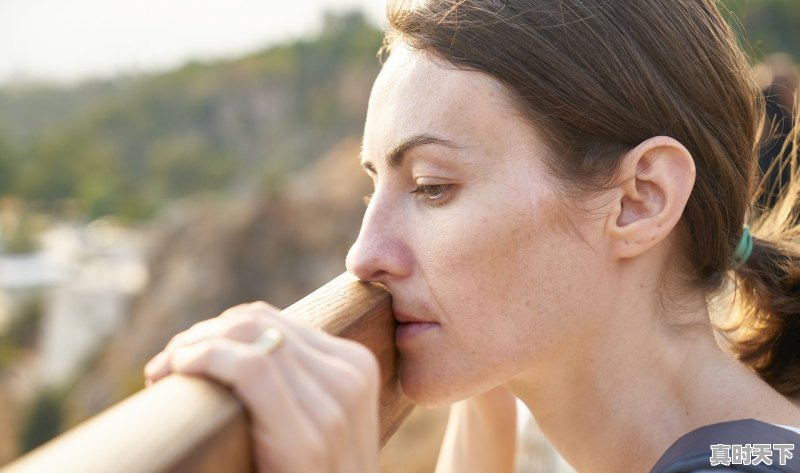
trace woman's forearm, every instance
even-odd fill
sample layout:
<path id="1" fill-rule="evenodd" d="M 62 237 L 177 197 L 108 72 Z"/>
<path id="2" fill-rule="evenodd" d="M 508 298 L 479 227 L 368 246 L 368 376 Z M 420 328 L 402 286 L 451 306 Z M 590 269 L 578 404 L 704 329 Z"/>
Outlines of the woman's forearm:
<path id="1" fill-rule="evenodd" d="M 436 473 L 457 473 L 485 472 L 512 473 L 514 469 L 516 442 L 516 403 L 509 391 L 501 387 L 482 395 L 455 403 L 451 406 L 448 423 L 436 467 Z"/>

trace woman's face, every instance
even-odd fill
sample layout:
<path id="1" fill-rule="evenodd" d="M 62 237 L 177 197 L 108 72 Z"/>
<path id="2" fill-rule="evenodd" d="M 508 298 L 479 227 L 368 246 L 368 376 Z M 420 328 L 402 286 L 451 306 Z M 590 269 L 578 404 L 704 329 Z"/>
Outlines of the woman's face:
<path id="1" fill-rule="evenodd" d="M 411 51 L 401 43 L 396 46 L 375 83 L 370 100 L 363 143 L 362 162 L 376 185 L 358 237 L 347 258 L 348 269 L 364 280 L 382 282 L 392 292 L 394 313 L 400 321 L 413 319 L 431 324 L 401 325 L 396 339 L 402 361 L 401 379 L 406 395 L 421 405 L 438 405 L 478 394 L 563 355 L 572 340 L 591 330 L 590 313 L 601 309 L 608 297 L 598 279 L 606 263 L 602 251 L 593 251 L 602 246 L 602 222 L 562 204 L 542 161 L 546 148 L 533 129 L 512 112 L 504 89 L 487 75 L 445 67 L 425 53 Z"/>

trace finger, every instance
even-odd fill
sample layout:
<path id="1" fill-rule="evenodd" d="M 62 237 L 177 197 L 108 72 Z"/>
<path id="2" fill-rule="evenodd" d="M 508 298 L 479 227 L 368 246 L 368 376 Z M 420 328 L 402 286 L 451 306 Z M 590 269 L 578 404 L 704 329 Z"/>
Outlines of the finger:
<path id="1" fill-rule="evenodd" d="M 372 444 L 378 451 L 377 418 L 377 396 L 372 396 L 369 391 L 377 388 L 370 386 L 365 388 L 365 377 L 345 361 L 322 352 L 293 336 L 285 349 L 281 346 L 276 365 L 282 373 L 301 410 L 310 420 L 316 431 L 323 433 L 324 449 L 319 456 L 331 459 L 324 471 L 338 472 L 367 471 L 359 462 L 364 458 L 362 452 L 348 454 L 346 450 Z M 263 378 L 256 378 L 240 388 L 240 395 L 248 399 L 252 409 L 258 412 L 266 400 L 259 394 L 269 387 L 263 383 Z M 365 418 L 376 424 L 370 430 L 358 422 Z M 363 411 L 373 405 L 374 415 L 364 415 Z M 361 439 L 368 439 L 366 444 Z"/>
<path id="2" fill-rule="evenodd" d="M 255 301 L 255 302 L 240 304 L 224 311 L 219 317 L 227 317 L 241 310 L 253 310 L 260 311 L 271 314 L 279 314 L 282 310 L 265 301 Z"/>
<path id="3" fill-rule="evenodd" d="M 256 452 L 261 471 L 272 471 L 271 464 L 285 464 L 289 460 L 279 458 L 280 452 L 295 450 L 297 444 L 311 441 L 307 459 L 310 468 L 302 471 L 330 471 L 327 454 L 330 440 L 329 436 L 321 436 L 315 443 L 314 438 L 320 434 L 319 425 L 311 418 L 318 418 L 320 409 L 331 409 L 330 400 L 325 399 L 323 392 L 310 381 L 308 376 L 287 351 L 272 353 L 267 356 L 253 346 L 226 339 L 214 339 L 176 349 L 170 359 L 173 372 L 202 376 L 231 387 L 252 415 L 255 440 L 263 444 Z"/>
<path id="4" fill-rule="evenodd" d="M 377 386 L 369 386 L 365 375 L 344 360 L 321 352 L 310 346 L 308 349 L 300 352 L 298 361 L 306 375 L 295 380 L 296 393 L 310 393 L 302 396 L 299 401 L 314 419 L 313 423 L 331 434 L 325 438 L 334 439 L 334 446 L 339 458 L 354 461 L 364 456 L 345 454 L 346 450 L 355 446 L 369 445 L 372 439 L 377 452 L 377 432 L 366 428 L 358 422 L 368 419 L 377 423 L 377 395 L 373 395 L 372 390 L 377 391 Z M 358 464 L 338 464 L 330 471 L 364 471 Z M 305 386 L 305 379 L 314 379 L 313 385 Z M 319 399 L 330 399 L 329 403 L 323 403 Z"/>
<path id="5" fill-rule="evenodd" d="M 165 350 L 170 350 L 179 346 L 190 345 L 206 338 L 222 334 L 237 340 L 249 341 L 255 338 L 264 328 L 264 324 L 268 316 L 279 314 L 279 310 L 266 302 L 261 301 L 252 303 L 241 304 L 228 309 L 217 317 L 197 323 L 189 329 L 174 336 L 167 345 Z"/>
<path id="6" fill-rule="evenodd" d="M 280 317 L 270 317 L 270 323 L 274 323 L 275 327 L 284 332 L 293 341 L 286 347 L 281 349 L 298 362 L 313 376 L 326 381 L 326 385 L 337 391 L 338 398 L 352 398 L 353 389 L 357 392 L 372 384 L 377 388 L 379 381 L 377 363 L 372 354 L 367 348 L 355 342 L 334 337 L 315 329 L 310 330 L 287 319 Z"/>
<path id="7" fill-rule="evenodd" d="M 188 329 L 172 337 L 164 349 L 147 362 L 144 368 L 145 381 L 148 386 L 158 381 L 171 373 L 169 361 L 172 354 L 177 348 L 194 344 L 202 340 L 210 338 L 216 334 L 223 331 L 217 319 L 211 319 L 199 322 Z"/>
<path id="8" fill-rule="evenodd" d="M 363 346 L 355 342 L 330 335 L 303 322 L 279 316 L 276 308 L 264 302 L 258 302 L 234 307 L 226 311 L 219 317 L 198 323 L 188 330 L 173 337 L 163 352 L 152 359 L 146 366 L 144 372 L 147 385 L 151 384 L 170 374 L 169 356 L 176 348 L 223 336 L 245 342 L 251 342 L 270 325 L 278 326 L 288 334 L 294 335 L 305 344 L 325 353 L 344 359 L 357 366 L 377 372 L 378 367 L 373 355 Z"/>
<path id="9" fill-rule="evenodd" d="M 371 360 L 361 364 L 350 362 L 344 359 L 333 356 L 324 357 L 325 363 L 316 364 L 312 367 L 307 368 L 312 375 L 325 382 L 329 390 L 342 400 L 346 415 L 355 422 L 360 420 L 363 424 L 358 428 L 353 429 L 357 436 L 351 439 L 350 445 L 368 446 L 374 445 L 375 452 L 379 451 L 379 437 L 377 429 L 379 413 L 380 381 L 379 370 L 372 354 L 368 349 L 362 348 L 363 352 L 369 356 Z"/>
<path id="10" fill-rule="evenodd" d="M 219 317 L 200 322 L 189 329 L 174 336 L 165 349 L 169 351 L 179 346 L 189 345 L 219 334 L 223 334 L 233 339 L 248 342 L 253 340 L 270 325 L 277 325 L 282 329 L 298 336 L 304 341 L 322 351 L 341 355 L 340 348 L 344 345 L 357 343 L 341 338 L 330 335 L 306 322 L 281 316 L 279 310 L 270 304 L 261 301 L 235 306 L 225 311 Z"/>
<path id="11" fill-rule="evenodd" d="M 146 385 L 149 386 L 166 376 L 170 374 L 169 357 L 167 352 L 162 351 L 150 360 L 144 367 L 144 374 Z"/>
<path id="12" fill-rule="evenodd" d="M 334 397 L 346 403 L 343 408 L 352 413 L 356 414 L 367 406 L 373 406 L 377 417 L 377 405 L 380 387 L 380 370 L 377 360 L 370 350 L 359 343 L 333 336 L 316 329 L 307 330 L 305 326 L 294 324 L 291 320 L 280 317 L 270 317 L 270 321 L 287 332 L 294 332 L 291 337 L 292 341 L 285 349 L 312 376 L 318 379 Z"/>
<path id="13" fill-rule="evenodd" d="M 168 343 L 164 350 L 149 361 L 144 368 L 144 374 L 147 386 L 167 376 L 171 371 L 168 361 L 172 353 L 176 348 L 190 345 L 212 338 L 216 338 L 222 335 L 236 340 L 253 341 L 264 329 L 265 315 L 278 314 L 278 309 L 264 301 L 235 306 L 225 311 L 219 317 L 199 322 L 194 325 L 189 329 L 174 336 Z"/>
<path id="14" fill-rule="evenodd" d="M 342 464 L 342 454 L 351 444 L 352 435 L 345 412 L 337 399 L 330 393 L 329 386 L 322 379 L 314 377 L 295 357 L 295 352 L 287 350 L 275 364 L 282 374 L 289 391 L 293 394 L 299 413 L 307 418 L 312 429 L 320 435 L 321 444 L 316 446 L 312 454 L 314 458 L 308 468 L 316 465 L 320 468 L 304 469 L 302 471 L 314 471 L 345 472 L 360 471 L 349 464 Z M 262 412 L 270 400 L 260 394 L 269 389 L 268 380 L 264 378 L 257 378 L 239 388 L 238 392 L 254 412 Z M 272 420 L 257 416 L 253 420 L 261 438 L 271 443 L 275 442 L 274 435 L 286 436 L 283 432 L 278 432 L 266 424 Z M 352 463 L 353 455 L 344 455 Z M 298 443 L 305 440 L 301 437 L 297 437 Z"/>
<path id="15" fill-rule="evenodd" d="M 349 458 L 351 462 L 357 459 L 365 460 L 363 455 L 344 455 L 344 449 L 359 446 L 366 448 L 373 446 L 375 451 L 379 451 L 378 420 L 378 404 L 380 381 L 376 370 L 372 370 L 369 366 L 365 367 L 363 363 L 355 364 L 340 356 L 344 352 L 350 352 L 353 346 L 339 347 L 334 355 L 323 352 L 297 338 L 293 338 L 289 353 L 303 369 L 314 382 L 313 387 L 298 386 L 294 393 L 315 392 L 323 387 L 324 392 L 311 396 L 312 399 L 321 399 L 324 394 L 336 403 L 332 408 L 317 410 L 322 405 L 318 400 L 303 406 L 315 418 L 314 424 L 325 426 L 330 430 L 334 428 L 337 413 L 348 420 L 348 428 L 335 434 L 334 438 L 347 440 L 342 445 L 338 445 L 335 452 L 339 452 L 338 458 Z M 348 464 L 339 466 L 345 471 L 362 471 L 367 465 Z M 366 348 L 359 345 L 359 349 L 371 355 Z"/>
<path id="16" fill-rule="evenodd" d="M 345 360 L 350 363 L 366 370 L 373 369 L 376 373 L 379 369 L 377 360 L 372 352 L 362 344 L 345 338 L 332 335 L 307 323 L 275 314 L 267 317 L 269 323 L 278 326 L 279 328 L 295 335 L 305 344 L 312 347 L 321 352 Z"/>
<path id="17" fill-rule="evenodd" d="M 361 371 L 344 360 L 320 351 L 296 337 L 287 336 L 286 342 L 275 352 L 267 356 L 255 346 L 224 338 L 210 338 L 194 344 L 176 348 L 170 358 L 171 369 L 175 372 L 205 376 L 232 387 L 254 417 L 257 435 L 264 443 L 273 444 L 289 441 L 284 432 L 306 432 L 309 428 L 318 433 L 324 433 L 321 450 L 316 450 L 310 460 L 321 462 L 333 454 L 337 462 L 324 466 L 323 471 L 358 471 L 363 468 L 357 463 L 364 456 L 343 454 L 350 447 L 372 445 L 378 450 L 377 417 L 377 379 L 369 379 L 370 374 Z M 289 429 L 286 419 L 281 417 L 287 412 L 286 398 L 292 399 L 291 395 L 275 395 L 275 377 L 283 380 L 286 391 L 293 394 L 295 405 L 293 417 L 308 419 L 297 421 L 303 426 L 299 429 Z M 275 425 L 287 425 L 283 432 L 275 432 Z M 274 411 L 276 403 L 283 403 L 281 409 Z M 270 459 L 261 459 L 262 464 Z M 306 440 L 298 437 L 297 442 Z"/>

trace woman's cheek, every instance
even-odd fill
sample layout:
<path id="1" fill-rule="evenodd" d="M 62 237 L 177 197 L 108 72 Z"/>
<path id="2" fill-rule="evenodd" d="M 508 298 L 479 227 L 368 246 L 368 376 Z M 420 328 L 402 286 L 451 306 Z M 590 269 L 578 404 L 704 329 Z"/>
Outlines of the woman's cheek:
<path id="1" fill-rule="evenodd" d="M 474 212 L 460 221 L 436 234 L 436 245 L 427 245 L 426 255 L 418 255 L 419 265 L 435 303 L 448 322 L 451 318 L 458 333 L 452 333 L 464 344 L 474 331 L 505 331 L 505 324 L 494 324 L 492 314 L 515 310 L 518 303 L 524 303 L 523 298 L 530 297 L 529 288 L 535 275 L 526 273 L 533 266 L 530 262 L 532 247 L 529 229 L 518 224 L 525 219 L 515 218 L 507 208 L 480 214 Z"/>

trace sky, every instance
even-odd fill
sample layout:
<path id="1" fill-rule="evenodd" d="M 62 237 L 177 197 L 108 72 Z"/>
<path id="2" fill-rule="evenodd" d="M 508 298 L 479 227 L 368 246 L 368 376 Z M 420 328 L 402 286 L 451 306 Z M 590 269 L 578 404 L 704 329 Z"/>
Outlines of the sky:
<path id="1" fill-rule="evenodd" d="M 309 35 L 319 27 L 323 11 L 363 10 L 374 24 L 381 25 L 386 0 L 0 0 L 0 85 L 27 80 L 73 83 L 87 78 L 134 74 L 168 69 L 189 61 L 239 56 L 275 43 Z"/>

